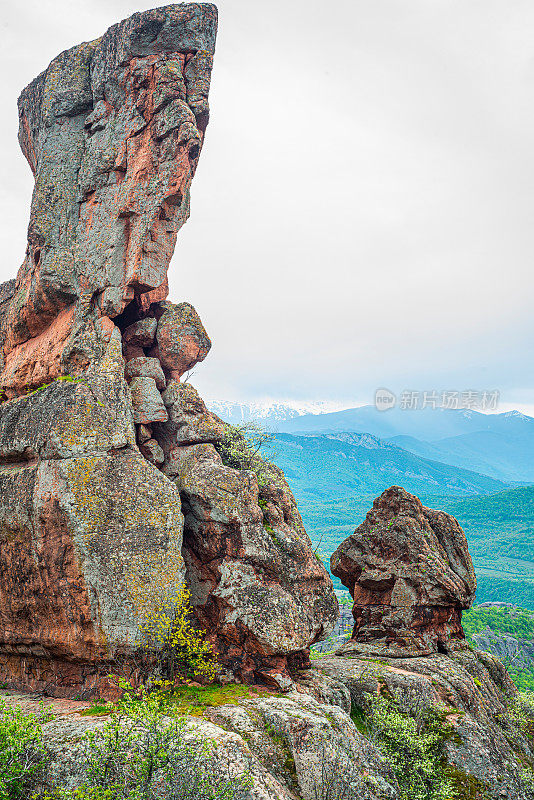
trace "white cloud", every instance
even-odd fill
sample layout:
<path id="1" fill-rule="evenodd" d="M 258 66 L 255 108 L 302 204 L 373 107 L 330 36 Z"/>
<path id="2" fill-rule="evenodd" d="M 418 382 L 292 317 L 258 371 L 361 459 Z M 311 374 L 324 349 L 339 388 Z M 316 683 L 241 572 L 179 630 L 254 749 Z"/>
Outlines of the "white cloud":
<path id="1" fill-rule="evenodd" d="M 192 192 L 192 217 L 181 232 L 171 268 L 171 297 L 190 300 L 198 309 L 214 342 L 212 353 L 194 376 L 199 389 L 211 395 L 249 398 L 265 395 L 368 401 L 377 385 L 405 388 L 499 388 L 507 403 L 525 406 L 534 395 L 531 360 L 534 229 L 530 219 L 534 196 L 534 5 L 524 0 L 344 0 L 329 6 L 317 0 L 275 0 L 267 5 L 243 0 L 220 0 L 220 28 L 211 95 L 212 119 Z M 0 198 L 0 222 L 4 236 L 2 278 L 11 278 L 22 258 L 31 184 L 30 173 L 16 145 L 16 95 L 62 49 L 99 35 L 112 23 L 143 7 L 128 2 L 31 0 L 22 7 L 11 7 L 1 24 L 4 124 L 0 132 L 5 178 Z"/>

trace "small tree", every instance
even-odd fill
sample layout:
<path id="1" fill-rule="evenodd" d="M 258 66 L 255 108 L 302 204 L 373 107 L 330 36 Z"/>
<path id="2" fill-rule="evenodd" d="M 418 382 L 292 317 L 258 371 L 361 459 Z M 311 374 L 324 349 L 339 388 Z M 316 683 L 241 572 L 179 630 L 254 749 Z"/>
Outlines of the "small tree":
<path id="1" fill-rule="evenodd" d="M 110 721 L 83 736 L 80 759 L 85 775 L 85 781 L 75 789 L 66 790 L 58 787 L 53 793 L 45 795 L 41 800 L 160 800 L 164 797 L 168 800 L 245 800 L 250 780 L 247 774 L 236 775 L 230 764 L 216 757 L 215 743 L 191 741 L 186 718 L 179 716 L 169 708 L 162 708 L 158 697 L 144 693 L 140 701 L 130 691 L 126 692 Z"/>
<path id="2" fill-rule="evenodd" d="M 200 630 L 194 625 L 190 599 L 190 591 L 185 582 L 180 580 L 183 561 L 179 557 L 168 560 L 163 570 L 150 570 L 151 579 L 147 581 L 140 577 L 141 572 L 137 567 L 129 576 L 128 587 L 131 600 L 139 619 L 139 646 L 159 676 L 170 680 L 191 678 L 214 679 L 216 672 L 216 661 L 210 643 L 205 640 L 205 632 Z"/>
<path id="3" fill-rule="evenodd" d="M 16 800 L 28 797 L 28 790 L 46 763 L 48 758 L 43 740 L 42 724 L 50 720 L 51 716 L 42 711 L 38 714 L 25 714 L 20 707 L 10 708 L 4 701 L 0 699 L 0 800 Z"/>
<path id="4" fill-rule="evenodd" d="M 379 697 L 373 699 L 371 706 L 371 713 L 367 720 L 370 738 L 381 752 L 392 769 L 400 787 L 400 800 L 453 800 L 457 795 L 444 764 L 444 743 L 452 732 L 452 728 L 444 719 L 439 709 L 427 708 L 422 702 L 409 710 L 398 700 Z"/>
<path id="5" fill-rule="evenodd" d="M 225 424 L 225 434 L 222 440 L 215 445 L 225 466 L 238 470 L 250 470 L 255 474 L 260 487 L 264 484 L 273 480 L 273 467 L 270 461 L 266 458 L 264 453 L 274 440 L 274 436 L 255 423 L 250 422 L 237 426 Z"/>

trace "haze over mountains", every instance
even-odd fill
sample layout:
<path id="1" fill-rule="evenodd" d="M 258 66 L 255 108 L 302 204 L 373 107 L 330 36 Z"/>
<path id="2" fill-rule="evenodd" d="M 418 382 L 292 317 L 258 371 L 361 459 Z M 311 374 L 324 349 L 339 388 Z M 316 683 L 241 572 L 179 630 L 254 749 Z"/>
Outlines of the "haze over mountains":
<path id="1" fill-rule="evenodd" d="M 401 485 L 413 494 L 435 494 L 460 497 L 483 493 L 488 494 L 509 488 L 509 483 L 460 468 L 419 457 L 390 443 L 367 434 L 354 434 L 350 432 L 341 432 L 337 434 L 309 435 L 275 434 L 269 455 L 283 470 L 299 498 L 309 497 L 327 499 L 356 496 L 375 497 L 391 485 Z"/>

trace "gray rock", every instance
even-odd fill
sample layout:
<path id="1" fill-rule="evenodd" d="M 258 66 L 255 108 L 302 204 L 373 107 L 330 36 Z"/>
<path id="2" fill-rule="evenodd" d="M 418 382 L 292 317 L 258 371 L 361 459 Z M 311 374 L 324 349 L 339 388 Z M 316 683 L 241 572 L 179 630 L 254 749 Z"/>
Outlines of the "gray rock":
<path id="1" fill-rule="evenodd" d="M 296 692 L 284 698 L 268 697 L 241 701 L 237 704 L 208 709 L 204 717 L 188 719 L 184 737 L 193 747 L 208 742 L 214 745 L 212 759 L 203 765 L 206 770 L 222 774 L 249 774 L 252 786 L 245 792 L 244 800 L 313 800 L 342 797 L 346 800 L 398 800 L 395 780 L 390 769 L 375 746 L 358 732 L 348 714 L 336 707 L 319 703 L 307 694 Z M 102 719 L 71 717 L 45 724 L 45 740 L 52 756 L 52 760 L 41 786 L 51 789 L 58 785 L 64 788 L 73 788 L 82 783 L 85 778 L 82 735 L 105 724 Z"/>
<path id="2" fill-rule="evenodd" d="M 153 422 L 164 422 L 168 419 L 168 415 L 159 391 L 158 391 L 155 380 L 149 377 L 135 377 L 130 383 L 130 387 L 133 410 L 133 416 L 135 424 L 149 424 Z"/>
<path id="3" fill-rule="evenodd" d="M 307 646 L 329 633 L 338 615 L 338 607 L 331 582 L 322 564 L 315 556 L 294 501 L 282 474 L 276 474 L 276 484 L 263 484 L 259 491 L 255 473 L 224 466 L 215 448 L 210 444 L 176 447 L 173 462 L 164 464 L 163 471 L 172 476 L 182 498 L 185 518 L 184 556 L 187 566 L 187 578 L 192 590 L 192 598 L 199 621 L 207 631 L 222 664 L 245 682 L 266 682 L 284 690 L 292 686 L 290 674 L 292 667 L 309 665 Z"/>
<path id="4" fill-rule="evenodd" d="M 140 445 L 140 451 L 147 460 L 152 463 L 159 466 L 164 463 L 164 455 L 163 451 L 155 439 L 149 439 Z"/>
<path id="5" fill-rule="evenodd" d="M 123 341 L 128 344 L 141 347 L 150 347 L 154 343 L 157 326 L 157 320 L 153 318 L 144 318 L 132 324 L 125 329 L 123 333 Z"/>
<path id="6" fill-rule="evenodd" d="M 125 375 L 127 381 L 137 377 L 148 377 L 153 378 L 159 391 L 163 391 L 166 386 L 166 380 L 160 364 L 157 359 L 148 357 L 137 357 L 126 362 Z"/>
<path id="7" fill-rule="evenodd" d="M 315 666 L 323 673 L 344 683 L 350 692 L 353 704 L 364 709 L 368 708 L 371 700 L 379 693 L 395 698 L 402 709 L 419 719 L 428 708 L 440 709 L 455 733 L 445 743 L 447 760 L 465 779 L 465 784 L 478 781 L 488 797 L 494 800 L 504 797 L 516 800 L 531 800 L 533 793 L 525 777 L 523 763 L 530 763 L 534 757 L 534 748 L 526 735 L 511 727 L 508 715 L 509 704 L 514 702 L 517 692 L 503 665 L 489 654 L 479 651 L 473 652 L 468 648 L 451 653 L 409 658 L 354 658 L 326 656 L 315 661 Z"/>

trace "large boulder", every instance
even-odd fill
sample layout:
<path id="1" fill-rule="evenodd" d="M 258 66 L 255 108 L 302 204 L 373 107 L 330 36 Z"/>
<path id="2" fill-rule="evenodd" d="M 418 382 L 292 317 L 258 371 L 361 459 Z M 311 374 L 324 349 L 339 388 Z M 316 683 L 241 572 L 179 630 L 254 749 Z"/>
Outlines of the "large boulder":
<path id="1" fill-rule="evenodd" d="M 447 651 L 464 643 L 461 616 L 462 610 L 471 607 L 476 589 L 476 579 L 465 535 L 457 521 L 446 513 L 425 508 L 418 498 L 399 487 L 393 486 L 376 499 L 364 522 L 338 548 L 331 557 L 331 570 L 350 591 L 354 600 L 353 613 L 355 623 L 352 638 L 340 648 L 340 652 L 397 656 L 401 657 Z"/>
<path id="2" fill-rule="evenodd" d="M 159 318 L 156 335 L 157 345 L 152 352 L 159 358 L 163 366 L 173 378 L 179 380 L 182 375 L 206 357 L 211 347 L 211 342 L 201 321 L 195 309 L 188 303 L 181 303 L 177 305 L 170 302 L 165 302 L 158 305 L 164 311 Z"/>
<path id="3" fill-rule="evenodd" d="M 398 800 L 400 796 L 393 771 L 375 743 L 368 740 L 356 727 L 348 713 L 338 706 L 318 701 L 307 693 L 294 691 L 284 698 L 263 692 L 222 705 L 206 708 L 200 716 L 184 717 L 180 735 L 189 752 L 186 765 L 200 770 L 205 778 L 211 775 L 226 780 L 231 777 L 246 778 L 243 789 L 237 793 L 239 800 L 313 800 Z M 106 724 L 107 718 L 80 715 L 81 704 L 70 703 L 65 709 L 58 701 L 50 706 L 56 717 L 42 727 L 50 758 L 38 780 L 38 788 L 48 794 L 58 789 L 74 789 L 87 781 L 87 762 L 84 736 L 94 734 Z M 152 786 L 161 800 L 182 796 L 185 787 L 183 773 L 178 773 L 179 785 L 163 786 L 160 773 L 155 773 Z M 38 703 L 25 701 L 25 708 L 30 711 L 38 711 Z M 10 705 L 21 698 L 7 696 Z M 209 754 L 202 750 L 208 744 Z"/>
<path id="4" fill-rule="evenodd" d="M 136 447 L 130 394 L 123 378 L 120 334 L 115 328 L 101 369 L 80 378 L 55 382 L 27 396 L 0 404 L 0 683 L 65 696 L 106 692 L 108 675 L 118 657 L 132 658 L 132 670 L 141 635 L 139 614 L 135 604 L 136 585 L 158 586 L 162 572 L 179 585 L 185 577 L 181 553 L 183 521 L 178 490 L 144 458 Z"/>

